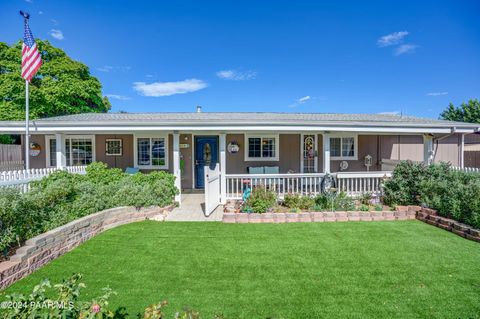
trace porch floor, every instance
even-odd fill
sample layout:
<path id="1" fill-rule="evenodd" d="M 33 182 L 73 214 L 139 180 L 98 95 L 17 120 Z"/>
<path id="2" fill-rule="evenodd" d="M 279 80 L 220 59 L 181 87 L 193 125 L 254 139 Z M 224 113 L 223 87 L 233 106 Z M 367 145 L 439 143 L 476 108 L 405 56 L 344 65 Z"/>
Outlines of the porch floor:
<path id="1" fill-rule="evenodd" d="M 204 193 L 190 193 L 188 194 L 182 194 L 181 203 L 180 207 L 175 208 L 172 212 L 169 213 L 165 219 L 165 221 L 221 221 L 223 214 L 223 205 L 218 206 L 216 210 L 209 216 L 205 216 L 204 209 Z"/>

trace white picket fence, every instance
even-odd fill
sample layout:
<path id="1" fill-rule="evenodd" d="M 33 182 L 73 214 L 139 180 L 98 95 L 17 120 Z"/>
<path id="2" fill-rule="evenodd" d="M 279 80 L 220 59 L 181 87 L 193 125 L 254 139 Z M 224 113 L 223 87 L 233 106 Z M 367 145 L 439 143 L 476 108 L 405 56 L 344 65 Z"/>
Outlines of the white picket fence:
<path id="1" fill-rule="evenodd" d="M 322 192 L 322 183 L 325 173 L 309 173 L 306 174 L 226 174 L 226 199 L 238 199 L 242 198 L 245 184 L 247 184 L 251 187 L 261 187 L 275 192 L 279 198 L 283 198 L 288 193 L 314 196 Z M 350 196 L 357 196 L 366 193 L 379 194 L 381 191 L 381 186 L 383 179 L 390 177 L 391 171 L 381 171 L 379 172 L 368 172 L 334 173 L 332 175 L 336 181 L 338 191 L 346 192 Z"/>
<path id="2" fill-rule="evenodd" d="M 220 165 L 217 163 L 214 169 L 212 169 L 208 166 L 204 166 L 204 170 L 205 200 L 205 213 L 208 217 L 220 204 L 220 179 L 221 175 L 220 170 Z"/>
<path id="3" fill-rule="evenodd" d="M 463 167 L 465 168 L 455 166 L 451 166 L 451 169 L 457 171 L 461 171 L 469 173 L 480 173 L 480 168 L 468 167 Z"/>
<path id="4" fill-rule="evenodd" d="M 43 178 L 56 171 L 63 170 L 59 168 L 41 168 L 39 169 L 20 170 L 8 171 L 0 172 L 0 187 L 15 187 L 20 189 L 24 192 L 28 191 L 30 182 L 42 179 Z M 86 166 L 71 166 L 63 168 L 64 170 L 71 173 L 85 174 Z"/>
<path id="5" fill-rule="evenodd" d="M 22 161 L 7 161 L 1 162 L 0 160 L 0 172 L 6 171 L 10 171 L 21 170 L 24 168 L 24 162 Z"/>

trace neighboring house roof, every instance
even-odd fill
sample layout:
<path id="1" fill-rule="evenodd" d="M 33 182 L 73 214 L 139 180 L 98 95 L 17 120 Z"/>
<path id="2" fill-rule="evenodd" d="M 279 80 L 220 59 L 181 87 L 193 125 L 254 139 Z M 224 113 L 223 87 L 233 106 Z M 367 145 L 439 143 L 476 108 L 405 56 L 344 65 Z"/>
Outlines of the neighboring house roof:
<path id="1" fill-rule="evenodd" d="M 480 125 L 468 123 L 439 120 L 409 116 L 382 114 L 348 114 L 326 113 L 278 113 L 246 112 L 186 112 L 184 113 L 90 113 L 62 116 L 32 120 L 32 131 L 75 131 L 98 130 L 106 131 L 147 130 L 247 130 L 285 130 L 336 131 L 373 131 L 435 133 L 448 133 L 453 131 L 471 133 L 478 129 Z M 0 131 L 23 130 L 24 123 L 20 121 L 0 121 Z"/>

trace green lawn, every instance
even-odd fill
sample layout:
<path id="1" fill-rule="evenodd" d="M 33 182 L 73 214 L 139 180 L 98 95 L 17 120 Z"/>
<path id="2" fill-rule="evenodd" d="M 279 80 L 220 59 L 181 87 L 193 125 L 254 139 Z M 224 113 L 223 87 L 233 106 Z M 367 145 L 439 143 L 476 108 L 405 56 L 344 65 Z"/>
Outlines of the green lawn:
<path id="1" fill-rule="evenodd" d="M 102 287 L 109 286 L 119 293 L 111 299 L 113 307 L 123 305 L 133 314 L 150 304 L 166 299 L 170 303 L 166 309 L 171 319 L 173 312 L 187 306 L 200 311 L 205 319 L 211 318 L 214 313 L 222 313 L 228 318 L 263 318 L 273 316 L 289 318 L 480 318 L 480 245 L 418 221 L 392 222 L 366 222 L 267 224 L 176 223 L 142 222 L 128 225 L 105 232 L 64 256 L 54 261 L 0 294 L 0 301 L 6 292 L 28 292 L 43 278 L 49 277 L 55 283 L 77 271 L 84 274 L 85 289 L 84 298 L 88 299 L 100 293 Z"/>

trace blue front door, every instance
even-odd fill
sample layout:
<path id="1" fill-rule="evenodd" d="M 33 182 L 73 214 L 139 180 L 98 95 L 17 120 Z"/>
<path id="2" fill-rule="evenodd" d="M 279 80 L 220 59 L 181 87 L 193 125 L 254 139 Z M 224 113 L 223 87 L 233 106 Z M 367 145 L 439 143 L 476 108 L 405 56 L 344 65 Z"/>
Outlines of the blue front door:
<path id="1" fill-rule="evenodd" d="M 218 161 L 218 138 L 215 136 L 196 136 L 195 139 L 195 159 L 194 163 L 195 167 L 195 188 L 204 188 L 204 166 L 209 166 L 213 169 Z"/>

